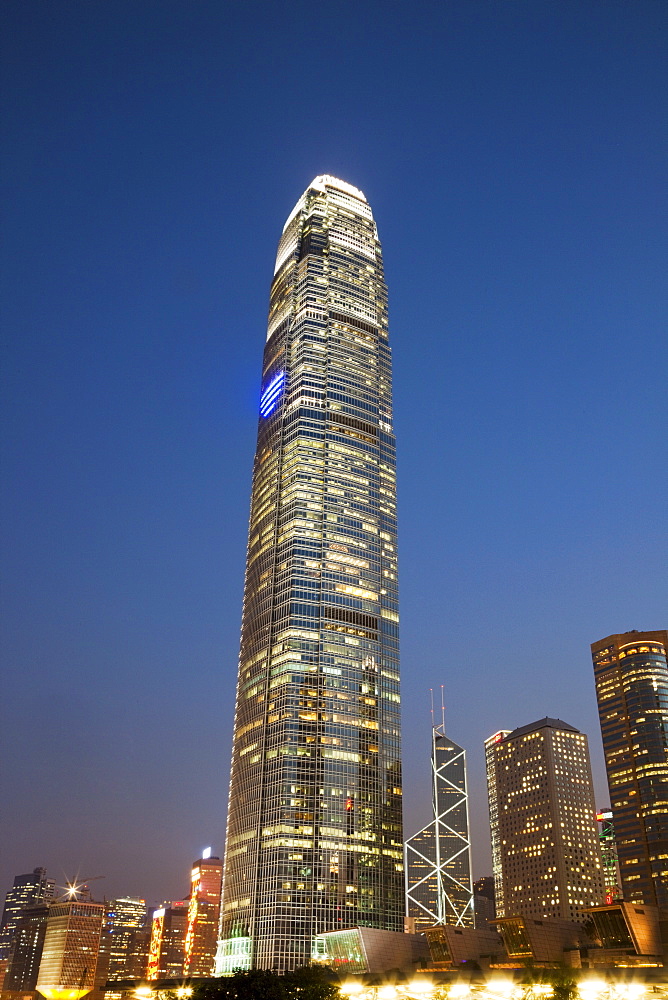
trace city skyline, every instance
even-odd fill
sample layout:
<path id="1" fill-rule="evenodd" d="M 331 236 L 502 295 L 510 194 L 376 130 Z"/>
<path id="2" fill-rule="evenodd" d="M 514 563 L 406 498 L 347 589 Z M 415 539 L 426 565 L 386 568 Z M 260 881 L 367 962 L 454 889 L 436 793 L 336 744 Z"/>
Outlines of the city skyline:
<path id="1" fill-rule="evenodd" d="M 151 903 L 188 894 L 188 863 L 208 842 L 223 853 L 224 795 L 211 795 L 229 758 L 246 525 L 249 466 L 257 415 L 257 343 L 263 334 L 276 224 L 312 177 L 328 171 L 366 191 L 383 239 L 395 362 L 395 418 L 400 435 L 399 498 L 404 729 L 412 735 L 404 753 L 406 828 L 418 829 L 429 821 L 429 689 L 445 683 L 447 732 L 467 751 L 474 874 L 490 873 L 482 743 L 491 733 L 548 715 L 568 720 L 590 738 L 599 807 L 608 805 L 588 645 L 600 635 L 665 627 L 662 466 L 647 479 L 664 447 L 665 394 L 647 380 L 665 364 L 660 147 L 666 10 L 656 3 L 471 5 L 364 6 L 348 32 L 346 7 L 317 13 L 297 2 L 281 19 L 255 5 L 164 4 L 156 10 L 119 3 L 32 7 L 9 0 L 0 12 L 5 31 L 3 145 L 12 151 L 5 168 L 3 467 L 3 654 L 8 665 L 2 723 L 6 742 L 3 884 L 41 864 L 52 877 L 102 875 L 95 896 L 141 895 Z"/>

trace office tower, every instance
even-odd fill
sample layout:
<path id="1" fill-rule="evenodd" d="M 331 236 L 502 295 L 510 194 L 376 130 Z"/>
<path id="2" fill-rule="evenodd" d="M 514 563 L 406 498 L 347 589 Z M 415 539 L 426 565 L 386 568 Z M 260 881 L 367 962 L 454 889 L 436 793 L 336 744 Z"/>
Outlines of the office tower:
<path id="1" fill-rule="evenodd" d="M 200 859 L 193 864 L 191 875 L 191 892 L 188 908 L 187 927 L 184 945 L 184 974 L 190 976 L 209 976 L 213 974 L 217 942 L 220 911 L 222 876 L 222 864 L 219 858 L 211 856 L 210 848 L 207 848 Z"/>
<path id="2" fill-rule="evenodd" d="M 37 981 L 37 990 L 47 997 L 52 997 L 65 988 L 78 989 L 84 992 L 101 989 L 106 979 L 106 963 L 104 969 L 99 968 L 99 957 L 104 918 L 104 904 L 77 900 L 55 902 L 50 905 L 47 921 L 42 956 Z"/>
<path id="3" fill-rule="evenodd" d="M 31 873 L 15 876 L 12 889 L 7 892 L 0 929 L 0 960 L 8 958 L 14 933 L 22 911 L 28 907 L 53 897 L 54 887 L 54 879 L 47 879 L 46 868 L 38 867 Z"/>
<path id="4" fill-rule="evenodd" d="M 596 819 L 598 823 L 605 891 L 605 904 L 610 904 L 621 897 L 619 868 L 612 810 L 607 809 L 598 811 Z"/>
<path id="5" fill-rule="evenodd" d="M 137 933 L 145 924 L 147 917 L 147 909 L 145 900 L 134 897 L 123 897 L 106 903 L 106 928 L 109 935 L 109 965 L 108 980 L 121 980 L 131 977 L 130 967 L 135 946 Z"/>
<path id="6" fill-rule="evenodd" d="M 588 907 L 602 903 L 605 896 L 594 804 L 587 738 L 575 728 L 559 720 L 545 718 L 535 723 L 518 728 L 497 740 L 493 737 L 485 743 L 488 750 L 488 774 L 492 775 L 497 829 L 491 832 L 500 849 L 500 880 L 495 886 L 497 894 L 497 916 L 510 917 L 518 915 L 539 919 L 550 917 L 578 922 Z"/>
<path id="7" fill-rule="evenodd" d="M 184 957 L 184 947 L 187 928 L 188 906 L 186 901 L 165 902 L 162 907 L 155 909 L 152 915 L 150 944 L 146 974 L 147 979 L 177 978 L 183 975 Z"/>
<path id="8" fill-rule="evenodd" d="M 502 864 L 501 843 L 499 837 L 498 808 L 496 781 L 496 773 L 494 749 L 495 744 L 509 735 L 510 730 L 502 730 L 489 737 L 485 742 L 485 758 L 490 826 L 493 877 L 495 897 L 495 911 L 497 917 L 504 917 L 502 881 Z"/>
<path id="9" fill-rule="evenodd" d="M 476 928 L 484 927 L 491 923 L 496 916 L 494 878 L 493 876 L 482 876 L 473 883 L 474 904 L 475 916 L 475 924 Z"/>
<path id="10" fill-rule="evenodd" d="M 218 973 L 253 966 L 285 971 L 309 962 L 314 934 L 360 925 L 398 931 L 403 925 L 401 790 L 395 468 L 386 295 L 381 250 L 371 210 L 362 192 L 335 177 L 317 176 L 291 212 L 280 239 L 270 297 L 269 320 L 261 383 L 258 435 L 253 478 L 228 818 Z"/>
<path id="11" fill-rule="evenodd" d="M 465 751 L 446 736 L 442 726 L 432 728 L 431 776 L 433 820 L 405 843 L 406 903 L 406 916 L 413 921 L 416 932 L 437 924 L 451 924 L 461 927 L 474 927 L 474 913 L 469 831 Z"/>
<path id="12" fill-rule="evenodd" d="M 29 906 L 23 910 L 18 920 L 13 936 L 7 970 L 4 980 L 3 991 L 28 991 L 35 990 L 43 949 L 49 907 L 49 903 L 44 902 Z"/>
<path id="13" fill-rule="evenodd" d="M 600 721 L 619 863 L 622 893 L 625 900 L 668 910 L 668 667 L 666 658 L 668 631 L 633 632 L 609 636 L 591 645 Z"/>

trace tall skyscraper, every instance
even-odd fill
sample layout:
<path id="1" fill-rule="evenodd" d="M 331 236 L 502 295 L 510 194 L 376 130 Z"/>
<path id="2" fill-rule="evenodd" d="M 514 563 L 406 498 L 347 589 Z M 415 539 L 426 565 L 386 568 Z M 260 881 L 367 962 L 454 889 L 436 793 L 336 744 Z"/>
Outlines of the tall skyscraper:
<path id="1" fill-rule="evenodd" d="M 501 842 L 499 836 L 498 803 L 496 780 L 496 769 L 494 745 L 509 735 L 510 730 L 502 730 L 489 737 L 485 742 L 485 756 L 491 841 L 492 863 L 495 897 L 495 912 L 497 917 L 505 916 L 503 908 L 502 868 L 502 859 Z"/>
<path id="2" fill-rule="evenodd" d="M 184 950 L 188 921 L 188 907 L 186 901 L 166 902 L 152 912 L 151 933 L 146 974 L 147 979 L 177 978 L 183 975 L 184 963 Z"/>
<path id="3" fill-rule="evenodd" d="M 269 320 L 261 382 L 258 435 L 253 478 L 229 805 L 218 973 L 249 966 L 287 970 L 309 962 L 314 934 L 359 925 L 401 931 L 403 906 L 395 461 L 386 293 L 381 249 L 372 212 L 362 192 L 335 177 L 318 176 L 289 215 L 279 244 L 270 296 Z"/>
<path id="4" fill-rule="evenodd" d="M 606 893 L 605 900 L 606 904 L 610 904 L 621 898 L 619 868 L 612 810 L 607 809 L 597 812 L 597 820 L 599 828 L 599 839 L 601 850 L 603 875 Z"/>
<path id="5" fill-rule="evenodd" d="M 446 736 L 443 727 L 433 727 L 431 764 L 433 821 L 405 842 L 406 916 L 413 921 L 418 931 L 436 924 L 451 924 L 461 927 L 474 927 L 474 905 L 472 884 L 465 751 Z"/>
<path id="6" fill-rule="evenodd" d="M 135 897 L 124 897 L 106 902 L 106 926 L 109 936 L 109 980 L 119 980 L 130 978 L 137 933 L 144 927 L 147 917 L 147 909 L 145 900 Z"/>
<path id="7" fill-rule="evenodd" d="M 12 889 L 7 892 L 0 929 L 0 960 L 7 959 L 10 952 L 13 936 L 22 912 L 28 907 L 52 898 L 54 890 L 54 880 L 47 878 L 46 868 L 38 867 L 31 873 L 15 876 Z"/>
<path id="8" fill-rule="evenodd" d="M 19 918 L 13 938 L 7 970 L 2 989 L 6 991 L 28 991 L 35 990 L 43 951 L 44 940 L 49 909 L 49 903 L 45 902 L 32 905 L 23 910 Z"/>
<path id="9" fill-rule="evenodd" d="M 599 713 L 619 863 L 623 898 L 627 901 L 656 906 L 668 911 L 668 668 L 666 656 L 668 631 L 636 632 L 612 635 L 591 645 Z"/>
<path id="10" fill-rule="evenodd" d="M 575 728 L 559 720 L 545 718 L 535 723 L 519 728 L 500 738 L 493 737 L 485 743 L 488 753 L 488 775 L 492 776 L 497 828 L 491 832 L 499 848 L 500 878 L 495 884 L 498 917 L 524 916 L 539 919 L 550 917 L 577 922 L 587 907 L 601 904 L 605 897 L 587 738 Z"/>
<path id="11" fill-rule="evenodd" d="M 200 859 L 194 863 L 191 873 L 191 892 L 188 908 L 187 927 L 184 945 L 184 958 L 183 971 L 185 976 L 209 976 L 213 974 L 217 942 L 221 900 L 222 864 L 219 858 L 211 856 L 210 847 Z"/>

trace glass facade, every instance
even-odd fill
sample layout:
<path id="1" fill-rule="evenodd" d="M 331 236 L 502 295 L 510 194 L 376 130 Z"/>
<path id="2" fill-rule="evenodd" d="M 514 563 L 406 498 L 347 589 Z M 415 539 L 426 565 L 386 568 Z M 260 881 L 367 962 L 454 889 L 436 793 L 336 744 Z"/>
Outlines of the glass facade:
<path id="1" fill-rule="evenodd" d="M 109 935 L 109 961 L 108 980 L 119 980 L 130 977 L 130 963 L 133 950 L 135 946 L 137 932 L 144 927 L 147 917 L 147 909 L 145 900 L 134 897 L 124 897 L 107 902 L 105 928 Z"/>
<path id="2" fill-rule="evenodd" d="M 31 873 L 15 876 L 12 889 L 7 892 L 0 928 L 0 960 L 8 958 L 14 934 L 23 911 L 28 907 L 53 897 L 54 887 L 54 880 L 47 878 L 46 868 L 38 867 Z"/>
<path id="3" fill-rule="evenodd" d="M 447 737 L 439 726 L 432 729 L 432 797 L 434 820 L 405 843 L 406 892 L 406 916 L 414 919 L 416 931 L 438 924 L 474 927 L 474 917 L 465 751 Z"/>
<path id="4" fill-rule="evenodd" d="M 261 382 L 257 449 L 254 464 L 226 846 L 220 955 L 229 957 L 230 941 L 251 940 L 251 964 L 283 971 L 308 963 L 315 934 L 361 925 L 401 931 L 403 907 L 395 453 L 391 398 L 391 363 L 382 254 L 371 210 L 362 192 L 331 176 L 316 177 L 289 217 L 280 239 L 270 297 L 269 320 Z"/>
<path id="5" fill-rule="evenodd" d="M 510 730 L 502 730 L 489 737 L 485 742 L 485 759 L 488 797 L 494 890 L 495 914 L 498 918 L 505 916 L 504 905 L 502 871 L 502 853 L 499 832 L 498 809 L 498 800 L 496 782 L 495 745 L 510 734 Z"/>
<path id="6" fill-rule="evenodd" d="M 666 656 L 668 631 L 632 632 L 610 636 L 592 645 L 592 653 L 600 720 L 623 896 L 625 900 L 668 909 L 668 668 Z"/>

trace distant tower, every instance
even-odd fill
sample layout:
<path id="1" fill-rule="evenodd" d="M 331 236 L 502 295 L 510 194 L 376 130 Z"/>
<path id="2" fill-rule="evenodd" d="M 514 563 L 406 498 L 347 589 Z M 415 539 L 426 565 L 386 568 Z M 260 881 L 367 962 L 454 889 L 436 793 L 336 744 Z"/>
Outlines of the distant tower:
<path id="1" fill-rule="evenodd" d="M 103 986 L 102 979 L 106 979 L 106 962 L 103 976 L 99 974 L 98 965 L 104 918 L 104 904 L 81 900 L 53 902 L 49 908 L 42 956 L 37 982 L 37 990 L 47 997 L 55 997 L 62 989 L 80 990 L 83 994 Z"/>
<path id="2" fill-rule="evenodd" d="M 35 991 L 43 950 L 49 906 L 48 901 L 32 905 L 23 910 L 18 920 L 13 937 L 7 971 L 5 976 L 3 990 L 8 991 Z"/>
<path id="3" fill-rule="evenodd" d="M 0 930 L 0 961 L 9 957 L 12 940 L 17 924 L 23 910 L 30 906 L 52 898 L 54 890 L 54 880 L 47 878 L 46 869 L 39 867 L 34 869 L 32 873 L 15 876 L 12 889 L 7 892 Z"/>
<path id="4" fill-rule="evenodd" d="M 597 819 L 599 826 L 599 838 L 601 849 L 603 871 L 606 894 L 605 900 L 608 905 L 621 898 L 619 867 L 612 810 L 607 809 L 597 812 Z"/>
<path id="5" fill-rule="evenodd" d="M 143 928 L 147 917 L 147 909 L 145 900 L 134 897 L 124 897 L 106 902 L 106 925 L 109 936 L 109 980 L 119 980 L 130 978 L 137 933 Z"/>
<path id="6" fill-rule="evenodd" d="M 483 928 L 496 918 L 494 876 L 482 876 L 473 883 L 475 918 L 475 924 L 476 928 Z"/>
<path id="7" fill-rule="evenodd" d="M 194 863 L 191 874 L 191 894 L 188 908 L 187 927 L 184 945 L 184 976 L 211 976 L 213 972 L 217 942 L 220 911 L 222 876 L 222 864 L 219 858 L 212 856 L 208 848 L 199 860 Z"/>
<path id="8" fill-rule="evenodd" d="M 591 646 L 602 736 L 617 848 L 623 897 L 625 901 L 655 906 L 668 911 L 668 667 L 667 663 L 668 631 L 634 632 L 610 635 Z"/>
<path id="9" fill-rule="evenodd" d="M 492 831 L 492 839 L 498 844 L 500 859 L 500 881 L 497 885 L 497 917 L 525 916 L 536 918 L 552 917 L 577 922 L 588 907 L 601 904 L 605 897 L 588 749 L 586 736 L 561 720 L 545 718 L 535 723 L 519 728 L 500 738 L 488 739 L 488 773 L 492 777 L 497 829 Z"/>
<path id="10" fill-rule="evenodd" d="M 446 736 L 443 726 L 435 726 L 432 730 L 432 752 L 431 759 L 433 820 L 405 843 L 406 916 L 415 920 L 415 930 L 439 924 L 450 924 L 462 927 L 474 927 L 474 914 L 468 815 L 468 804 L 465 751 Z"/>
<path id="11" fill-rule="evenodd" d="M 494 882 L 495 902 L 495 917 L 505 917 L 503 901 L 502 876 L 502 858 L 501 843 L 499 838 L 498 801 L 496 778 L 496 769 L 494 749 L 496 744 L 509 735 L 510 730 L 502 730 L 489 737 L 485 742 L 485 754 L 491 841 L 493 878 Z"/>
<path id="12" fill-rule="evenodd" d="M 184 946 L 187 928 L 188 904 L 183 901 L 175 901 L 171 903 L 167 902 L 153 912 L 152 919 L 149 952 L 146 974 L 147 979 L 175 978 L 183 975 L 184 957 Z"/>

